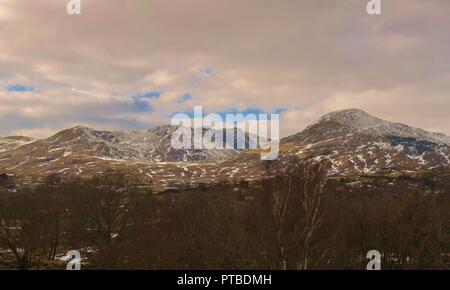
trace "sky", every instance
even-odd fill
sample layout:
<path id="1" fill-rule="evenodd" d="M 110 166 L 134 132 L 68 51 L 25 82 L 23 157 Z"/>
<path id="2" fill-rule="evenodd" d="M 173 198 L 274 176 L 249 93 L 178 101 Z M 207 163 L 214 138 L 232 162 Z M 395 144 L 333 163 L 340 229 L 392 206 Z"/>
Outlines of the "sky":
<path id="1" fill-rule="evenodd" d="M 202 106 L 208 113 L 244 112 L 281 113 L 280 127 L 282 136 L 297 133 L 326 113 L 339 109 L 359 108 L 384 119 L 450 135 L 450 0 L 382 0 L 382 15 L 367 15 L 366 0 L 157 0 L 81 0 L 82 15 L 68 15 L 66 11 L 67 0 L 0 0 L 0 136 L 21 135 L 44 138 L 60 130 L 79 125 L 108 130 L 135 129 L 141 130 L 168 123 L 175 113 L 192 111 L 194 106 Z"/>

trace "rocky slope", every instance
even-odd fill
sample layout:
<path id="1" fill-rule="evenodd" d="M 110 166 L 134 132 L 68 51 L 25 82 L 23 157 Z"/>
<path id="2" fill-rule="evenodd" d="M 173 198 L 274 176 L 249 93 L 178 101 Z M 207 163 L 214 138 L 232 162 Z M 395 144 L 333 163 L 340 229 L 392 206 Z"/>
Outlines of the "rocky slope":
<path id="1" fill-rule="evenodd" d="M 71 129 L 64 130 L 46 139 L 34 140 L 21 137 L 10 137 L 2 139 L 0 155 L 0 171 L 20 176 L 45 179 L 46 176 L 53 175 L 90 177 L 110 169 L 130 172 L 141 180 L 148 180 L 166 183 L 184 181 L 201 181 L 210 182 L 216 179 L 219 171 L 224 170 L 219 168 L 222 161 L 239 154 L 236 149 L 215 149 L 211 150 L 199 149 L 194 150 L 182 149 L 174 149 L 171 144 L 172 135 L 178 128 L 170 126 L 163 126 L 145 131 L 119 131 L 113 132 L 101 131 L 79 126 Z M 192 148 L 203 141 L 200 137 L 205 133 L 205 129 L 196 128 L 191 142 Z M 252 136 L 243 134 L 246 144 Z M 230 131 L 223 131 L 225 136 Z M 233 144 L 228 145 L 233 148 Z"/>
<path id="2" fill-rule="evenodd" d="M 405 172 L 434 169 L 434 168 L 450 166 L 450 138 L 442 134 L 430 132 L 398 123 L 389 122 L 372 116 L 361 110 L 355 109 L 350 109 L 331 113 L 324 116 L 317 122 L 313 124 L 300 133 L 282 140 L 282 155 L 296 155 L 303 159 L 312 159 L 316 160 L 329 159 L 332 163 L 331 174 L 371 174 L 400 171 Z"/>
<path id="3" fill-rule="evenodd" d="M 32 142 L 36 140 L 35 139 L 27 137 L 21 136 L 11 136 L 9 137 L 0 137 L 0 153 L 10 151 L 17 148 L 21 146 Z"/>
<path id="4" fill-rule="evenodd" d="M 9 137 L 0 139 L 0 171 L 21 176 L 43 178 L 50 175 L 90 177 L 110 169 L 125 170 L 139 179 L 154 182 L 170 188 L 170 184 L 248 180 L 257 179 L 269 173 L 269 169 L 282 167 L 296 159 L 317 161 L 327 159 L 331 161 L 330 175 L 357 175 L 411 173 L 450 167 L 450 138 L 442 134 L 434 133 L 397 123 L 390 122 L 377 118 L 357 109 L 349 109 L 328 114 L 298 134 L 282 139 L 280 145 L 280 158 L 274 162 L 261 162 L 258 150 L 176 150 L 171 145 L 171 139 L 176 127 L 164 126 L 144 131 L 118 131 L 114 132 L 100 131 L 84 127 L 76 127 L 62 131 L 49 138 L 40 140 L 23 137 Z M 196 136 L 202 136 L 204 129 L 199 128 Z M 194 138 L 192 145 L 202 141 Z M 245 142 L 254 137 L 247 135 Z"/>

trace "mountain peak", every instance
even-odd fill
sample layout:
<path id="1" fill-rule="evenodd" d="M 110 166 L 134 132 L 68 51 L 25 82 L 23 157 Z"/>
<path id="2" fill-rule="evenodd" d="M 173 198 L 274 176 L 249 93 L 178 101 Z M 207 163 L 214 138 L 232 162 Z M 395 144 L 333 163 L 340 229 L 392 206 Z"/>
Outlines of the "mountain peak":
<path id="1" fill-rule="evenodd" d="M 81 139 L 79 138 L 90 136 L 94 130 L 90 128 L 83 126 L 77 126 L 75 127 L 63 130 L 48 138 L 48 140 L 57 141 L 62 141 L 64 142 L 77 139 Z"/>
<path id="2" fill-rule="evenodd" d="M 92 129 L 86 126 L 82 125 L 77 125 L 79 126 L 76 126 L 68 130 L 77 131 L 88 131 L 92 130 Z"/>
<path id="3" fill-rule="evenodd" d="M 394 136 L 412 138 L 442 144 L 450 145 L 450 137 L 444 134 L 427 131 L 419 128 L 415 128 L 401 123 L 387 121 L 371 115 L 360 109 L 346 109 L 329 113 L 320 118 L 318 121 L 306 128 L 304 132 L 313 131 L 321 136 L 320 138 L 328 137 L 332 134 L 342 135 L 348 133 L 363 133 L 367 135 L 383 137 Z M 330 122 L 334 124 L 338 124 L 338 127 L 334 126 L 330 126 Z"/>
<path id="4" fill-rule="evenodd" d="M 381 119 L 371 115 L 360 109 L 356 109 L 352 108 L 353 109 L 348 109 L 336 111 L 330 113 L 323 116 L 318 122 L 323 122 L 332 121 L 348 126 L 359 129 L 367 129 L 387 125 L 391 122 L 389 122 Z"/>

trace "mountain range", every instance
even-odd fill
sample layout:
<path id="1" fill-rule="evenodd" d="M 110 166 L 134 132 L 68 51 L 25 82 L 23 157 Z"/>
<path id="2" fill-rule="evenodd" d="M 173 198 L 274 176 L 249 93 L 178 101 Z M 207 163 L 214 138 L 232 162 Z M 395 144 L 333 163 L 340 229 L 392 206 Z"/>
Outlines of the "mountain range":
<path id="1" fill-rule="evenodd" d="M 0 171 L 24 179 L 43 179 L 50 175 L 91 177 L 109 170 L 124 170 L 142 180 L 158 184 L 162 188 L 169 187 L 174 183 L 184 183 L 232 181 L 259 179 L 264 175 L 267 167 L 265 162 L 260 160 L 258 150 L 188 150 L 174 149 L 171 145 L 172 135 L 177 128 L 170 126 L 162 126 L 144 131 L 100 131 L 85 127 L 80 126 L 64 130 L 46 139 L 35 139 L 27 137 L 15 136 L 0 138 Z M 277 166 L 282 166 L 294 157 L 303 160 L 318 161 L 328 159 L 331 165 L 329 176 L 337 176 L 412 173 L 442 168 L 450 168 L 450 136 L 383 120 L 358 109 L 348 109 L 327 114 L 301 132 L 280 140 L 280 155 Z M 199 136 L 205 131 L 198 127 L 201 132 Z M 194 143 L 202 140 L 193 140 Z"/>

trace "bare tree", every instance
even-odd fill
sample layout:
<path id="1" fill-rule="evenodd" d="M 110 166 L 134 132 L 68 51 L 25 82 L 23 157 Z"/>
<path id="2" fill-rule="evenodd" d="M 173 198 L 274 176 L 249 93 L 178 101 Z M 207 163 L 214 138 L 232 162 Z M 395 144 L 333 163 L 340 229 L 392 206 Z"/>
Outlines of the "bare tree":
<path id="1" fill-rule="evenodd" d="M 14 195 L 14 198 L 4 196 L 0 204 L 0 262 L 5 265 L 19 269 L 27 269 L 33 266 L 39 268 L 44 256 L 42 249 L 40 246 L 42 225 L 35 218 L 35 212 L 29 195 L 20 193 Z"/>
<path id="2" fill-rule="evenodd" d="M 313 246 L 313 238 L 319 229 L 324 220 L 324 211 L 322 211 L 323 194 L 323 190 L 325 182 L 325 178 L 329 167 L 329 163 L 320 163 L 318 164 L 311 165 L 303 169 L 302 178 L 303 187 L 300 193 L 300 200 L 304 215 L 304 224 L 302 236 L 303 240 L 300 244 L 301 249 L 297 264 L 297 269 L 301 269 L 305 270 L 311 268 L 311 251 Z M 317 263 L 326 255 L 329 249 L 325 249 L 316 262 Z"/>
<path id="3" fill-rule="evenodd" d="M 270 192 L 271 200 L 272 217 L 274 224 L 275 237 L 278 265 L 279 269 L 285 270 L 289 268 L 304 269 L 310 269 L 311 252 L 315 249 L 314 240 L 315 235 L 318 231 L 324 219 L 324 213 L 322 209 L 323 188 L 328 167 L 328 163 L 306 163 L 296 162 L 293 166 L 286 168 L 272 179 L 267 180 L 262 188 Z M 326 255 L 327 250 L 321 254 L 321 258 Z M 296 257 L 294 262 L 291 257 Z"/>

